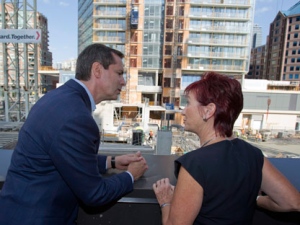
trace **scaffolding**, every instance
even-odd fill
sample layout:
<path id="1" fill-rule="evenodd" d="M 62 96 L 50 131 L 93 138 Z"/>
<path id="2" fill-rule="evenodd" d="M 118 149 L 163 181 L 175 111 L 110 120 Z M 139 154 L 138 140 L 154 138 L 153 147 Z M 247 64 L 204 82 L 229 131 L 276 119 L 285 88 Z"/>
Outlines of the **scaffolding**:
<path id="1" fill-rule="evenodd" d="M 177 62 L 177 58 L 178 52 L 177 54 L 178 46 L 178 36 L 179 22 L 179 18 L 178 13 L 179 7 L 177 3 L 177 0 L 174 0 L 174 11 L 175 9 L 174 15 L 174 19 L 173 17 L 174 23 L 174 30 L 173 43 L 172 66 L 172 73 L 171 84 L 170 103 L 173 103 L 175 106 L 175 102 L 176 84 L 176 78 Z"/>
<path id="2" fill-rule="evenodd" d="M 123 103 L 128 104 L 130 103 L 130 98 L 131 92 L 130 94 L 131 88 L 131 78 L 132 80 L 131 72 L 132 72 L 130 68 L 131 68 L 132 50 L 131 48 L 133 47 L 131 41 L 137 30 L 139 25 L 139 5 L 138 1 L 127 1 L 126 10 L 127 8 L 126 15 L 126 19 L 127 23 L 126 30 L 126 39 L 129 42 L 125 43 L 126 47 L 125 54 L 128 57 L 125 57 L 126 82 L 125 99 L 123 97 Z"/>
<path id="3" fill-rule="evenodd" d="M 2 48 L 0 48 L 3 60 L 3 67 L 1 72 L 0 70 L 0 76 L 4 77 L 0 81 L 0 98 L 2 98 L 4 113 L 4 120 L 7 122 L 20 122 L 25 120 L 28 115 L 32 103 L 38 99 L 38 60 L 37 43 L 2 43 Z M 2 0 L 1 3 L 2 29 L 37 29 L 37 7 L 36 0 L 25 1 L 15 0 Z"/>
<path id="4" fill-rule="evenodd" d="M 125 59 L 126 80 L 125 99 L 126 100 L 122 102 L 126 104 L 130 103 L 129 102 L 130 94 L 130 54 L 131 42 L 130 44 L 131 38 L 131 9 L 132 5 L 129 0 L 128 2 L 127 0 L 126 10 L 127 8 L 126 16 L 127 14 L 126 22 L 127 20 L 126 31 L 126 40 L 128 40 L 128 43 L 124 44 L 126 45 L 125 52 L 126 50 L 125 54 L 129 57 L 126 57 Z M 127 58 L 127 61 L 126 59 Z"/>

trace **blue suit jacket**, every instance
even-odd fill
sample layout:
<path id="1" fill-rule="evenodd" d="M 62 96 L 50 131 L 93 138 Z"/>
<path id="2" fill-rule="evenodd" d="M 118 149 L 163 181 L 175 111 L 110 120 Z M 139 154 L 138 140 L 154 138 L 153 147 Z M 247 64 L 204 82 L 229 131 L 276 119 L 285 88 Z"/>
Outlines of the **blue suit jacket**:
<path id="1" fill-rule="evenodd" d="M 0 224 L 32 225 L 39 224 L 43 225 L 52 224 L 59 225 L 74 224 L 77 217 L 79 201 L 91 206 L 103 205 L 119 198 L 133 190 L 133 184 L 130 175 L 125 172 L 104 179 L 100 174 L 106 172 L 106 157 L 97 154 L 100 140 L 98 127 L 92 116 L 91 105 L 88 95 L 82 86 L 73 80 L 69 80 L 66 84 L 48 93 L 33 106 L 19 134 L 18 142 L 13 154 L 11 164 L 4 185 L 0 194 Z"/>

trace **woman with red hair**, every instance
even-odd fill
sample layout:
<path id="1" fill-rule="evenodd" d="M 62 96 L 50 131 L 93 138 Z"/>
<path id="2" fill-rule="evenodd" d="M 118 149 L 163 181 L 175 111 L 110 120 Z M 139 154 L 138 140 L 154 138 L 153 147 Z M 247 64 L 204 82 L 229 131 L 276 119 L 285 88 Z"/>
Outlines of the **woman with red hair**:
<path id="1" fill-rule="evenodd" d="M 175 174 L 177 178 L 176 188 L 170 184 L 168 178 L 162 179 L 153 184 L 153 188 L 162 211 L 162 225 L 213 224 L 251 224 L 256 205 L 274 211 L 300 211 L 300 194 L 291 184 L 263 155 L 261 150 L 238 138 L 232 138 L 233 125 L 243 108 L 243 96 L 240 83 L 235 79 L 213 72 L 207 72 L 201 79 L 189 85 L 185 90 L 187 98 L 187 104 L 182 113 L 184 117 L 185 130 L 197 134 L 200 139 L 201 147 L 182 156 L 175 161 Z M 260 191 L 267 195 L 259 196 Z"/>

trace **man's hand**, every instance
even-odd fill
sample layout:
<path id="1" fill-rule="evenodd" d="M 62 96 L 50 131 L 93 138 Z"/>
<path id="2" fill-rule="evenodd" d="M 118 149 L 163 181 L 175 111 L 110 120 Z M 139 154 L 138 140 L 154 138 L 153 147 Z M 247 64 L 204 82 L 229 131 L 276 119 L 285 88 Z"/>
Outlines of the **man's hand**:
<path id="1" fill-rule="evenodd" d="M 145 172 L 148 168 L 148 166 L 146 160 L 142 157 L 143 158 L 139 161 L 136 161 L 129 164 L 127 171 L 131 173 L 135 181 L 139 179 Z"/>
<path id="2" fill-rule="evenodd" d="M 129 154 L 117 156 L 115 158 L 115 164 L 116 168 L 121 170 L 125 170 L 127 169 L 129 164 L 133 162 L 137 162 L 143 160 L 143 158 L 140 151 L 136 152 L 138 153 L 133 154 Z"/>
<path id="3" fill-rule="evenodd" d="M 136 180 L 140 178 L 145 172 L 148 168 L 147 162 L 146 161 L 142 156 L 140 151 L 136 152 L 138 153 L 133 154 L 129 154 L 117 156 L 115 158 L 115 167 L 118 169 L 122 170 L 126 170 L 132 174 L 134 180 Z M 111 157 L 108 157 L 109 160 L 111 160 Z M 109 163 L 111 169 L 111 162 L 110 164 Z"/>

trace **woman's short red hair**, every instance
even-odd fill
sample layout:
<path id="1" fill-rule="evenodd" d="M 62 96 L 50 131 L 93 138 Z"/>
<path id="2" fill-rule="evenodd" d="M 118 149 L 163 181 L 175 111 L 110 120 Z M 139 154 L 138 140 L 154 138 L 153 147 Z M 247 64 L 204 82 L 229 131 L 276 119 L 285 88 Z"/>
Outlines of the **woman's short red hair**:
<path id="1" fill-rule="evenodd" d="M 232 132 L 234 124 L 239 115 L 242 110 L 243 106 L 243 97 L 241 85 L 237 80 L 225 75 L 220 74 L 215 72 L 206 72 L 199 81 L 196 81 L 187 86 L 185 90 L 185 94 L 194 93 L 197 101 L 203 105 L 207 105 L 210 103 L 214 103 L 216 106 L 216 111 L 214 117 L 214 127 L 216 132 L 220 135 L 226 137 L 232 136 Z"/>

